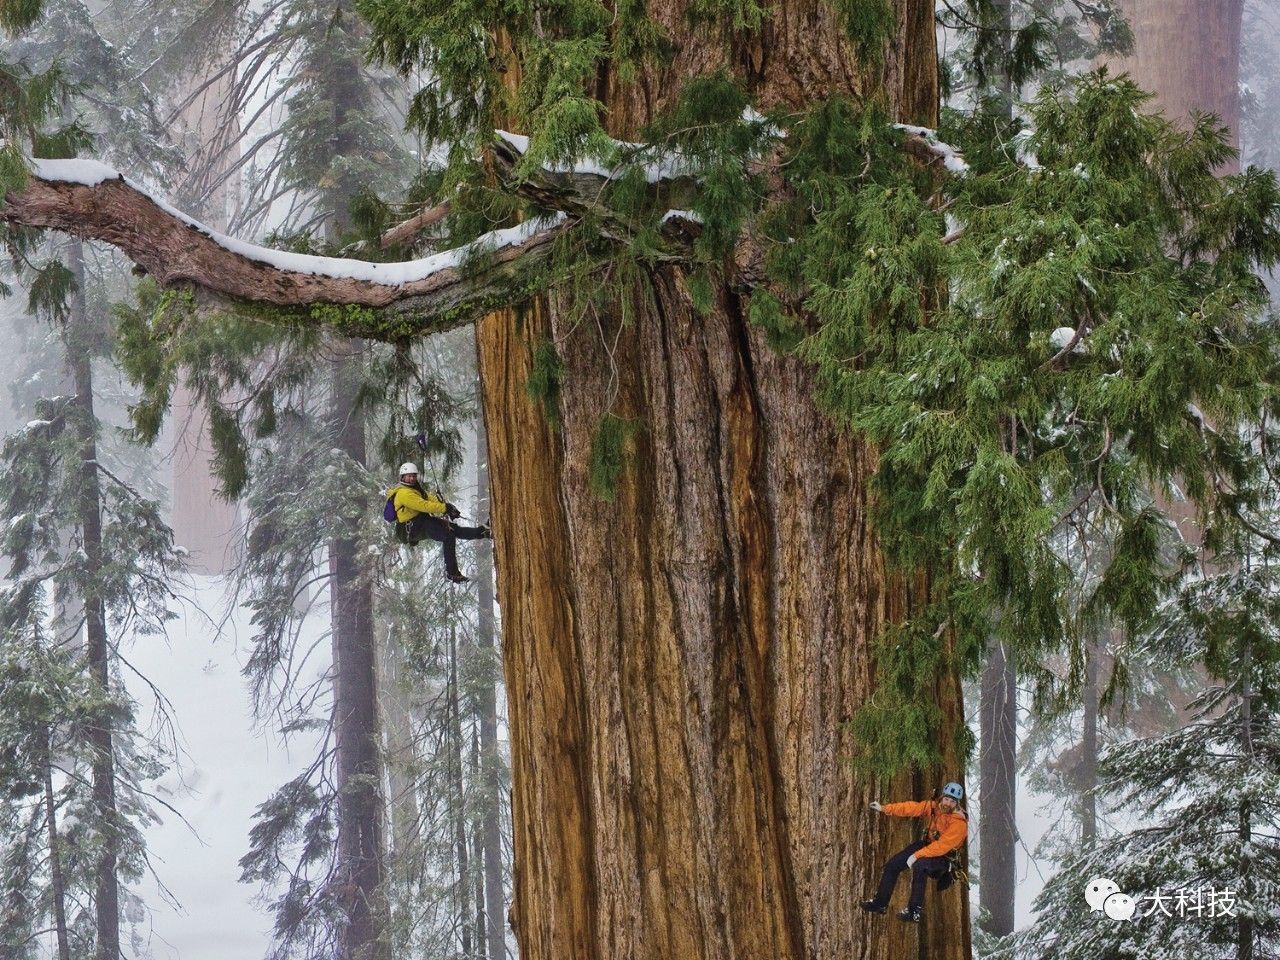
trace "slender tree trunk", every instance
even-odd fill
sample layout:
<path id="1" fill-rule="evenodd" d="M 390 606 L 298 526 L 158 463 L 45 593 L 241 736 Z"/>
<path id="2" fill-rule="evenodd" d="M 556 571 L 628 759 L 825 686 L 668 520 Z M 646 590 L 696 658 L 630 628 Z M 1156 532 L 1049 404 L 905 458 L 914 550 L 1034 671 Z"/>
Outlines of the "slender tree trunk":
<path id="1" fill-rule="evenodd" d="M 359 548 L 358 521 L 330 543 L 333 592 L 334 709 L 337 728 L 337 756 L 339 805 L 338 864 L 349 898 L 347 921 L 340 934 L 340 960 L 386 960 L 391 949 L 387 935 L 388 908 L 384 857 L 382 777 L 377 710 L 376 651 L 372 589 Z M 323 80 L 332 109 L 331 160 L 357 156 L 361 148 L 353 133 L 352 113 L 360 108 L 360 61 L 351 25 L 356 20 L 348 2 L 334 4 L 325 36 L 331 65 Z M 367 464 L 365 428 L 357 396 L 365 362 L 359 341 L 345 340 L 334 343 L 332 417 L 337 446 L 348 459 L 363 466 Z M 350 222 L 351 185 L 344 179 L 325 190 L 327 238 L 335 243 Z"/>
<path id="2" fill-rule="evenodd" d="M 1242 675 L 1241 692 L 1241 717 L 1240 744 L 1245 766 L 1252 768 L 1254 753 L 1252 707 L 1252 646 L 1245 640 L 1241 656 Z M 1242 899 L 1251 904 L 1255 901 L 1256 889 L 1252 859 L 1249 850 L 1252 838 L 1251 803 L 1248 798 L 1241 800 L 1239 812 L 1239 830 L 1242 850 L 1239 867 L 1242 882 L 1241 887 Z M 1255 952 L 1254 932 L 1255 922 L 1249 910 L 1240 910 L 1237 916 L 1237 960 L 1254 960 Z"/>
<path id="3" fill-rule="evenodd" d="M 487 955 L 490 960 L 506 960 L 506 894 L 504 881 L 501 814 L 503 782 L 503 760 L 499 750 L 496 677 L 487 669 L 485 680 L 480 687 L 477 706 L 480 733 L 483 797 L 483 864 L 485 913 L 487 924 Z M 478 606 L 476 642 L 481 656 L 488 660 L 494 653 L 496 633 L 492 544 L 487 540 L 476 541 L 475 559 Z M 488 519 L 490 512 L 488 465 L 485 456 L 487 444 L 483 419 L 477 419 L 477 518 Z"/>
<path id="4" fill-rule="evenodd" d="M 355 528 L 331 542 L 333 675 L 338 805 L 338 868 L 345 895 L 347 918 L 340 934 L 340 960 L 374 960 L 387 954 L 384 936 L 386 912 L 383 857 L 381 771 L 378 754 L 377 698 L 372 593 L 362 569 Z M 366 455 L 363 419 L 357 415 L 356 395 L 361 368 L 360 347 L 354 340 L 334 344 L 338 355 L 333 362 L 333 416 L 338 448 L 356 463 L 364 464 Z"/>
<path id="5" fill-rule="evenodd" d="M 110 650 L 106 629 L 105 607 L 100 585 L 103 560 L 100 487 L 97 469 L 96 430 L 92 369 L 92 346 L 97 334 L 87 310 L 84 289 L 83 248 L 77 240 L 69 245 L 68 264 L 76 282 L 66 332 L 67 358 L 75 384 L 81 457 L 81 494 L 76 508 L 85 556 L 84 607 L 86 626 L 86 661 L 90 675 L 105 697 L 110 697 Z M 96 960 L 117 960 L 120 956 L 118 864 L 119 834 L 115 788 L 113 732 L 109 715 L 101 711 L 87 732 L 92 753 L 92 796 L 101 834 L 101 847 L 95 867 Z"/>
<path id="6" fill-rule="evenodd" d="M 1097 836 L 1098 734 L 1098 720 L 1099 716 L 1098 661 L 1099 651 L 1097 642 L 1088 641 L 1085 651 L 1085 672 L 1083 692 L 1083 716 L 1080 766 L 1079 771 L 1079 796 L 1082 845 L 1088 848 L 1095 843 Z"/>
<path id="7" fill-rule="evenodd" d="M 985 916 L 984 929 L 997 936 L 1006 936 L 1014 931 L 1016 896 L 1017 697 L 1016 686 L 1016 665 L 1005 644 L 989 637 L 981 680 L 979 709 L 980 725 L 979 778 L 981 794 L 979 825 L 981 856 L 980 910 Z M 1004 31 L 1000 41 L 1008 57 L 1012 25 L 1010 3 L 1004 0 L 996 5 Z M 1000 84 L 1007 117 L 1012 120 L 1013 89 L 1006 76 Z M 1009 454 L 1016 454 L 1017 424 L 1011 420 L 1007 429 Z"/>
<path id="8" fill-rule="evenodd" d="M 482 960 L 487 958 L 487 933 L 484 891 L 484 874 L 483 809 L 473 800 L 469 805 L 468 825 L 470 846 L 472 911 L 474 920 L 474 955 Z M 478 788 L 481 783 L 481 761 L 478 724 L 473 721 L 471 730 L 470 743 L 469 782 L 472 786 L 473 793 L 479 793 Z"/>
<path id="9" fill-rule="evenodd" d="M 459 654 L 455 627 L 451 625 L 449 632 L 449 681 L 447 731 L 450 801 L 453 824 L 455 856 L 457 879 L 455 898 L 457 909 L 456 921 L 460 934 L 462 955 L 470 957 L 474 917 L 470 916 L 469 854 L 466 829 L 465 792 L 463 777 L 463 741 L 461 721 L 461 698 L 459 692 Z"/>
<path id="10" fill-rule="evenodd" d="M 53 911 L 58 953 L 58 960 L 71 960 L 65 908 L 66 889 L 62 868 L 61 852 L 57 828 L 56 805 L 52 774 L 52 748 L 50 734 L 47 726 L 44 732 L 44 782 L 46 826 Z"/>
<path id="11" fill-rule="evenodd" d="M 858 912 L 886 856 L 907 842 L 909 826 L 871 817 L 872 785 L 853 776 L 848 719 L 871 693 L 872 651 L 881 627 L 925 602 L 929 584 L 888 574 L 867 511 L 875 453 L 815 409 L 813 370 L 793 357 L 779 355 L 746 319 L 747 297 L 721 285 L 707 315 L 693 309 L 681 270 L 667 266 L 652 274 L 652 301 L 637 294 L 626 326 L 605 312 L 601 338 L 592 324 L 573 324 L 572 305 L 556 295 L 521 314 L 499 313 L 476 325 L 491 473 L 512 750 L 516 888 L 513 915 L 522 957 L 817 960 L 920 957 L 947 960 L 969 956 L 968 898 L 959 892 L 929 896 L 923 929 Z M 684 2 L 650 3 L 649 14 L 672 41 L 673 64 L 640 69 L 633 83 L 604 71 L 599 80 L 611 134 L 635 140 L 640 125 L 672 102 L 684 81 L 723 64 L 747 81 L 760 107 L 803 106 L 834 92 L 882 96 L 895 120 L 937 122 L 933 3 L 895 0 L 899 31 L 881 68 L 857 63 L 832 5 L 812 0 L 772 5 L 759 37 L 745 38 L 690 24 Z M 593 493 L 587 476 L 592 440 L 611 396 L 614 412 L 636 425 L 629 464 L 610 503 Z M 937 732 L 945 767 L 883 786 L 886 799 L 962 776 L 951 745 L 963 717 L 956 678 L 946 678 L 937 693 L 946 720 Z M 556 431 L 525 394 L 531 342 L 554 341 L 566 369 Z"/>
<path id="12" fill-rule="evenodd" d="M 402 680 L 403 658 L 398 631 L 390 630 L 379 634 L 385 638 L 379 649 L 378 662 L 379 669 L 376 679 L 383 746 L 383 767 L 390 832 L 390 847 L 393 863 L 413 849 L 418 838 L 419 808 L 416 790 L 412 777 L 406 775 L 406 759 L 412 755 L 412 718 Z"/>
<path id="13" fill-rule="evenodd" d="M 1003 643 L 992 641 L 988 646 L 981 684 L 980 722 L 981 733 L 980 768 L 981 801 L 979 824 L 981 863 L 980 906 L 987 916 L 984 929 L 998 936 L 1008 935 L 1014 930 L 1016 878 L 1017 703 L 1016 698 L 1016 670 Z"/>

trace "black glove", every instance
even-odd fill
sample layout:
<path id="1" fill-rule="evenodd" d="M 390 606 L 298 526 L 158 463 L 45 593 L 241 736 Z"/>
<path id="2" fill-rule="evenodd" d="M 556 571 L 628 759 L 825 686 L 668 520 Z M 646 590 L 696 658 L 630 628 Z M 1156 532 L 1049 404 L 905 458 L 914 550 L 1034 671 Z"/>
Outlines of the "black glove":
<path id="1" fill-rule="evenodd" d="M 445 512 L 448 519 L 455 520 L 461 517 L 461 511 L 456 506 L 451 503 L 446 502 L 445 508 Z"/>

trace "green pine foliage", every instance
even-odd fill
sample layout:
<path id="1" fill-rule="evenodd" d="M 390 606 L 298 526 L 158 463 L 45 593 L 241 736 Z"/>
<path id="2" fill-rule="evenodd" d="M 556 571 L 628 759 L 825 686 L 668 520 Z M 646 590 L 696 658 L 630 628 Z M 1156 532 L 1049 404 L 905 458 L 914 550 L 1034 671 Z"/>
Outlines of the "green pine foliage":
<path id="1" fill-rule="evenodd" d="M 561 385 L 565 374 L 564 365 L 553 344 L 549 339 L 544 338 L 531 345 L 531 368 L 526 384 L 526 389 L 531 398 L 538 403 L 549 423 L 554 427 L 559 425 L 559 401 Z"/>
<path id="2" fill-rule="evenodd" d="M 834 97 L 764 119 L 753 113 L 751 92 L 727 70 L 689 79 L 675 105 L 642 132 L 646 145 L 622 144 L 605 136 L 598 81 L 671 54 L 639 3 L 607 8 L 580 0 L 527 4 L 358 1 L 376 58 L 402 72 L 431 76 L 410 104 L 409 123 L 429 144 L 449 150 L 448 169 L 420 180 L 423 201 L 459 201 L 447 231 L 461 238 L 539 211 L 481 188 L 450 192 L 478 173 L 497 118 L 510 118 L 531 140 L 517 174 L 590 158 L 613 171 L 597 202 L 562 239 L 550 275 L 583 314 L 602 303 L 621 314 L 644 296 L 648 270 L 678 255 L 687 261 L 690 299 L 704 312 L 718 306 L 732 278 L 732 252 L 749 224 L 766 244 L 768 277 L 747 311 L 774 344 L 813 364 L 819 405 L 878 450 L 873 488 L 876 528 L 894 567 L 927 574 L 934 593 L 921 613 L 883 638 L 879 691 L 857 726 L 864 732 L 903 716 L 892 743 L 867 742 L 863 760 L 882 772 L 929 755 L 929 706 L 938 678 L 973 662 L 990 635 L 1007 641 L 1027 658 L 1062 644 L 1075 572 L 1055 544 L 1061 526 L 1080 510 L 1094 511 L 1108 560 L 1091 595 L 1089 616 L 1141 632 L 1186 565 L 1158 503 L 1185 494 L 1209 517 L 1236 514 L 1256 501 L 1257 457 L 1235 430 L 1261 410 L 1275 385 L 1276 328 L 1263 315 L 1267 294 L 1254 275 L 1280 258 L 1279 190 L 1271 174 L 1214 175 L 1231 154 L 1220 128 L 1206 117 L 1186 132 L 1147 112 L 1147 99 L 1130 81 L 1097 72 L 1069 81 L 1052 70 L 1128 41 L 1110 4 L 1015 3 L 1008 18 L 993 0 L 947 3 L 943 23 L 971 32 L 960 76 L 972 84 L 972 110 L 948 117 L 942 134 L 965 149 L 968 175 L 953 177 L 919 163 L 880 105 Z M 332 110 L 343 80 L 325 75 L 323 84 L 302 83 L 292 102 L 300 120 L 285 177 L 329 212 L 352 210 L 352 182 L 370 173 L 351 152 L 307 137 Z M 636 425 L 609 411 L 591 445 L 591 486 L 612 497 Z M 841 3 L 850 38 L 871 63 L 892 29 L 886 3 Z M 691 14 L 738 32 L 758 30 L 765 12 L 754 2 L 697 3 Z M 659 227 L 669 209 L 691 209 L 702 224 L 691 256 L 667 249 Z M 309 35 L 316 71 L 350 53 L 344 8 L 325 32 Z M 246 457 L 244 416 L 215 414 L 215 440 L 230 466 Z M 562 364 L 536 355 L 531 391 L 551 410 L 564 376 Z M 279 431 L 280 390 L 264 387 L 248 408 L 267 436 Z M 1011 119 L 1010 89 L 1049 71 L 1022 124 Z M 199 389 L 225 410 L 236 377 L 209 355 L 212 380 Z M 345 333 L 389 332 L 368 316 L 320 310 Z M 373 136 L 344 112 L 327 134 L 342 146 Z M 172 369 L 148 393 L 139 425 L 153 429 Z M 783 188 L 768 196 L 757 170 L 774 151 Z M 511 55 L 519 59 L 519 82 L 507 83 Z M 656 162 L 677 172 L 651 184 Z M 229 490 L 246 478 L 228 466 Z M 157 349 L 138 333 L 143 357 Z"/>
<path id="3" fill-rule="evenodd" d="M 636 421 L 626 419 L 613 413 L 607 413 L 603 418 L 592 440 L 589 470 L 589 482 L 593 491 L 603 500 L 612 501 L 616 492 L 617 483 L 630 457 L 629 446 L 640 426 Z"/>
<path id="4" fill-rule="evenodd" d="M 897 25 L 896 17 L 888 0 L 833 0 L 832 5 L 836 10 L 860 60 L 864 62 L 879 64 L 883 61 L 885 47 L 894 35 Z"/>
<path id="5" fill-rule="evenodd" d="M 753 293 L 748 314 L 780 349 L 794 350 L 817 369 L 817 402 L 880 451 L 874 483 L 876 525 L 890 559 L 899 570 L 927 570 L 935 595 L 925 611 L 884 638 L 880 687 L 867 718 L 919 716 L 888 744 L 869 743 L 862 759 L 882 773 L 933 753 L 927 715 L 936 677 L 973 664 L 989 634 L 1008 641 L 1026 661 L 1063 643 L 1074 573 L 1054 541 L 1073 513 L 1096 510 L 1108 560 L 1091 595 L 1089 616 L 1139 632 L 1182 572 L 1185 560 L 1156 497 L 1190 496 L 1206 514 L 1232 512 L 1249 500 L 1257 465 L 1232 428 L 1257 415 L 1274 382 L 1275 327 L 1262 316 L 1266 293 L 1254 276 L 1280 256 L 1275 178 L 1254 170 L 1221 179 L 1214 174 L 1231 154 L 1221 130 L 1207 117 L 1185 132 L 1148 113 L 1148 98 L 1128 80 L 1099 72 L 1068 80 L 1062 72 L 1096 52 L 1124 50 L 1131 36 L 1110 4 L 1014 3 L 1007 19 L 992 0 L 948 4 L 943 26 L 968 31 L 960 77 L 971 86 L 971 110 L 949 115 L 942 136 L 965 150 L 967 176 L 922 169 L 878 105 L 831 97 L 796 113 L 757 118 L 742 83 L 725 72 L 691 78 L 671 110 L 646 129 L 641 149 L 601 141 L 599 105 L 587 93 L 610 48 L 599 18 L 569 2 L 537 9 L 562 13 L 548 37 L 534 36 L 526 16 L 477 3 L 464 12 L 478 37 L 500 22 L 528 70 L 508 101 L 496 53 L 444 60 L 432 44 L 456 43 L 460 32 L 428 3 L 416 10 L 365 0 L 378 53 L 402 70 L 425 67 L 440 79 L 423 97 L 453 88 L 480 91 L 459 114 L 434 99 L 413 116 L 428 137 L 482 140 L 495 115 L 510 113 L 532 139 L 525 169 L 594 156 L 616 170 L 581 232 L 593 234 L 593 215 L 627 237 L 612 259 L 642 268 L 588 273 L 614 305 L 631 302 L 665 252 L 655 225 L 667 209 L 691 208 L 703 222 L 686 288 L 704 312 L 716 305 L 733 249 L 748 222 L 767 242 L 768 282 Z M 592 445 L 594 488 L 611 494 L 623 446 L 615 420 L 607 416 Z M 767 198 L 751 161 L 777 150 L 786 189 Z M 850 30 L 875 48 L 877 4 L 849 4 Z M 706 4 L 698 9 L 748 31 L 756 20 L 748 7 Z M 1047 80 L 1016 123 L 1008 93 L 1034 76 Z M 679 170 L 656 189 L 645 176 L 657 159 Z M 564 245 L 563 257 L 588 259 L 583 243 Z M 536 367 L 535 393 L 545 394 L 547 370 Z M 954 634 L 944 656 L 925 649 Z M 591 299 L 570 283 L 569 303 Z"/>
<path id="6" fill-rule="evenodd" d="M 279 10 L 280 28 L 291 40 L 294 58 L 287 102 L 288 114 L 278 130 L 288 147 L 282 153 L 277 186 L 289 187 L 315 200 L 316 219 L 296 224 L 300 230 L 314 229 L 336 213 L 344 228 L 351 228 L 353 208 L 368 207 L 368 195 L 400 186 L 410 173 L 404 146 L 385 120 L 392 91 L 379 89 L 377 78 L 367 75 L 364 65 L 364 29 L 349 4 L 318 4 L 309 0 L 296 0 Z"/>
<path id="7" fill-rule="evenodd" d="M 982 147 L 995 141 L 979 119 L 960 131 L 972 173 L 945 186 L 948 213 L 961 233 L 945 244 L 948 225 L 905 171 L 876 163 L 885 149 L 868 143 L 865 179 L 848 179 L 849 158 L 821 152 L 828 133 L 800 126 L 788 141 L 802 189 L 826 188 L 810 226 L 779 213 L 790 239 L 779 254 L 780 276 L 805 285 L 816 328 L 797 349 L 818 368 L 819 402 L 881 449 L 875 518 L 890 557 L 908 568 L 923 566 L 933 571 L 939 595 L 930 626 L 959 628 L 961 657 L 975 652 L 987 629 L 1022 650 L 1055 645 L 1063 634 L 1060 603 L 1073 573 L 1051 547 L 1052 532 L 1086 499 L 1102 503 L 1111 559 L 1094 599 L 1099 607 L 1133 630 L 1144 624 L 1178 566 L 1165 548 L 1172 527 L 1151 506 L 1152 490 L 1171 495 L 1174 478 L 1206 509 L 1229 510 L 1255 470 L 1246 446 L 1208 424 L 1238 424 L 1256 415 L 1268 393 L 1276 347 L 1274 327 L 1261 315 L 1267 294 L 1253 273 L 1278 257 L 1275 177 L 1253 170 L 1221 180 L 1213 172 L 1229 155 L 1222 133 L 1207 119 L 1186 134 L 1140 111 L 1146 99 L 1129 81 L 1098 74 L 1043 89 L 1033 106 L 1022 153 Z M 824 118 L 852 132 L 853 116 L 828 108 Z"/>
<path id="8" fill-rule="evenodd" d="M 1280 864 L 1280 822 L 1274 805 L 1280 781 L 1280 652 L 1277 640 L 1280 607 L 1274 547 L 1253 536 L 1250 552 L 1220 554 L 1224 571 L 1197 578 L 1164 608 L 1136 655 L 1149 661 L 1206 670 L 1210 679 L 1191 702 L 1187 722 L 1166 732 L 1115 740 L 1101 759 L 1101 793 L 1111 822 L 1134 823 L 1135 829 L 1109 831 L 1091 849 L 1069 844 L 1060 870 L 1037 899 L 1038 922 L 991 955 L 1023 958 L 1161 960 L 1194 956 L 1271 956 L 1280 944 L 1280 926 L 1274 913 Z M 1092 876 L 1107 876 L 1139 902 L 1139 913 L 1132 923 L 1119 923 L 1082 910 L 1082 884 Z M 1230 893 L 1231 911 L 1178 911 L 1179 890 L 1202 900 L 1210 888 Z"/>
<path id="9" fill-rule="evenodd" d="M 49 778 L 62 823 L 59 856 L 75 956 L 92 952 L 95 851 L 107 830 L 119 837 L 119 875 L 123 885 L 138 884 L 148 867 L 142 833 L 157 821 L 150 799 L 151 783 L 164 772 L 173 754 L 162 742 L 140 735 L 135 724 L 136 707 L 115 670 L 109 695 L 89 677 L 80 640 L 83 597 L 102 596 L 113 638 L 162 634 L 173 616 L 168 605 L 184 560 L 156 503 L 138 492 L 104 462 L 115 459 L 108 449 L 100 449 L 98 465 L 101 486 L 103 565 L 93 570 L 87 563 L 75 514 L 65 507 L 78 501 L 85 481 L 78 407 L 66 397 L 36 401 L 33 420 L 6 438 L 0 456 L 0 506 L 8 519 L 0 543 L 9 571 L 0 593 L 0 799 L 0 849 L 23 862 L 8 864 L 3 883 L 10 886 L 0 907 L 0 952 L 21 957 L 35 931 L 50 926 L 53 890 L 44 805 L 45 779 Z M 91 796 L 89 730 L 110 725 L 116 762 L 117 806 L 105 819 Z M 131 911 L 138 900 L 125 887 L 123 898 Z"/>
<path id="10" fill-rule="evenodd" d="M 944 100 L 964 99 L 973 104 L 992 97 L 1004 112 L 1013 106 L 1008 95 L 1029 83 L 1060 79 L 1085 71 L 1090 63 L 1106 55 L 1132 51 L 1133 32 L 1113 0 L 940 0 L 936 16 L 943 35 L 942 79 Z"/>

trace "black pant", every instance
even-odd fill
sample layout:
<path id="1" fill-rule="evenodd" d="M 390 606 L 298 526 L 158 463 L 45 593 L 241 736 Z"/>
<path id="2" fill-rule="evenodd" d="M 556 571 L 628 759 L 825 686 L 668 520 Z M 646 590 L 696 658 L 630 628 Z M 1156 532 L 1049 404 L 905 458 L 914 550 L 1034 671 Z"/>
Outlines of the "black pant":
<path id="1" fill-rule="evenodd" d="M 875 899 L 875 906 L 879 909 L 887 908 L 899 874 L 907 867 L 907 861 L 910 856 L 927 845 L 928 841 L 920 840 L 912 843 L 889 859 L 885 864 L 881 881 Z M 911 868 L 912 872 L 911 890 L 908 908 L 920 908 L 923 904 L 925 884 L 928 877 L 945 875 L 949 870 L 949 864 L 946 856 L 937 857 L 917 858 Z"/>
<path id="2" fill-rule="evenodd" d="M 456 525 L 442 517 L 435 517 L 428 514 L 420 514 L 402 525 L 404 534 L 403 540 L 412 546 L 427 538 L 441 543 L 446 569 L 450 576 L 460 576 L 456 552 L 456 540 L 480 540 L 488 535 L 483 527 L 465 527 Z"/>

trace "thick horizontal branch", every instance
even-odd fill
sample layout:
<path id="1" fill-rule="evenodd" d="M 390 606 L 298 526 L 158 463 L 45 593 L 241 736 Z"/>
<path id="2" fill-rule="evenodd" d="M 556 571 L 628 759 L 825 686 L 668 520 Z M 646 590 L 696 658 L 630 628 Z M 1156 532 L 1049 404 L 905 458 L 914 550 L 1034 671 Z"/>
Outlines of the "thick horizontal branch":
<path id="1" fill-rule="evenodd" d="M 305 255 L 263 247 L 225 235 L 180 212 L 108 166 L 85 160 L 35 160 L 26 187 L 8 192 L 0 209 L 0 221 L 35 228 L 52 229 L 115 246 L 164 288 L 194 286 L 204 299 L 285 308 L 300 308 L 323 304 L 371 308 L 378 317 L 365 323 L 355 319 L 343 327 L 348 334 L 386 339 L 439 331 L 470 322 L 483 313 L 517 301 L 535 286 L 536 271 L 549 259 L 555 237 L 569 227 L 588 201 L 585 193 L 541 181 L 518 191 L 560 211 L 552 216 L 489 232 L 466 244 L 419 259 L 394 263 Z M 691 216 L 676 212 L 664 219 L 664 230 L 679 248 L 688 246 L 690 232 L 698 229 Z M 424 212 L 405 232 L 421 230 L 426 219 L 441 220 L 447 211 L 437 208 Z M 622 238 L 605 229 L 605 240 Z"/>
<path id="2" fill-rule="evenodd" d="M 452 328 L 529 295 L 540 283 L 556 237 L 587 212 L 599 231 L 604 259 L 608 244 L 629 243 L 636 227 L 604 204 L 608 187 L 626 167 L 610 168 L 589 160 L 559 167 L 519 170 L 529 142 L 520 136 L 498 131 L 492 151 L 494 173 L 513 192 L 557 214 L 491 232 L 461 246 L 418 259 L 394 263 L 305 255 L 263 247 L 224 235 L 180 212 L 111 168 L 89 160 L 34 160 L 27 185 L 8 192 L 0 209 L 0 222 L 54 230 L 114 245 L 163 287 L 195 287 L 204 299 L 281 308 L 305 308 L 321 304 L 367 308 L 375 312 L 373 318 L 343 320 L 341 329 L 351 335 L 390 340 Z M 657 199 L 678 207 L 677 192 L 696 188 L 697 174 L 679 152 L 669 151 L 644 160 L 641 168 Z M 670 250 L 658 260 L 685 261 L 702 226 L 691 211 L 670 210 L 660 223 Z M 955 149 L 939 141 L 931 129 L 900 126 L 907 134 L 907 149 L 943 162 L 950 172 L 962 174 L 967 168 Z M 401 243 L 442 220 L 448 213 L 448 203 L 424 210 L 381 237 L 383 247 Z M 760 251 L 747 232 L 737 261 L 744 279 L 759 273 Z M 649 153 L 642 144 L 619 144 L 622 153 Z"/>
<path id="3" fill-rule="evenodd" d="M 114 245 L 164 287 L 191 284 L 218 298 L 267 306 L 296 307 L 318 304 L 351 305 L 434 317 L 448 314 L 465 323 L 469 305 L 481 309 L 500 287 L 508 286 L 514 264 L 527 268 L 550 252 L 550 242 L 569 222 L 565 215 L 493 231 L 465 245 L 420 259 L 393 264 L 297 254 L 258 246 L 223 235 L 165 204 L 110 168 L 88 161 L 33 161 L 33 173 L 24 189 L 7 193 L 0 220 L 31 227 L 52 229 Z M 486 253 L 476 270 L 463 268 L 467 259 Z"/>

